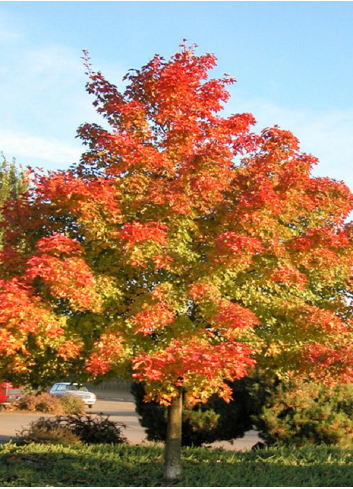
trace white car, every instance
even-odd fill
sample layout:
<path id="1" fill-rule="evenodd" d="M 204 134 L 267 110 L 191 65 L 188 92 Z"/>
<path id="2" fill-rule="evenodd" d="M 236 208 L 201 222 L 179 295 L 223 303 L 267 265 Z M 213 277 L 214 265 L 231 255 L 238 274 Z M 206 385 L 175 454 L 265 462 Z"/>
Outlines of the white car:
<path id="1" fill-rule="evenodd" d="M 65 395 L 74 395 L 80 398 L 84 401 L 85 405 L 91 408 L 95 404 L 96 400 L 96 395 L 88 391 L 88 389 L 76 383 L 62 382 L 53 385 L 49 392 L 52 396 L 61 397 Z"/>

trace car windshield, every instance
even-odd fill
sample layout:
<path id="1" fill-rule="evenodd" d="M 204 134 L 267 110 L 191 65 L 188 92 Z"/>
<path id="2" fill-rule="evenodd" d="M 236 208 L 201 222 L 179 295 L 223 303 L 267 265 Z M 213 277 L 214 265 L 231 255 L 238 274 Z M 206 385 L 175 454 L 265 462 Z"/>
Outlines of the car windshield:
<path id="1" fill-rule="evenodd" d="M 88 392 L 87 388 L 82 386 L 74 385 L 67 385 L 66 388 L 67 391 L 81 391 Z"/>

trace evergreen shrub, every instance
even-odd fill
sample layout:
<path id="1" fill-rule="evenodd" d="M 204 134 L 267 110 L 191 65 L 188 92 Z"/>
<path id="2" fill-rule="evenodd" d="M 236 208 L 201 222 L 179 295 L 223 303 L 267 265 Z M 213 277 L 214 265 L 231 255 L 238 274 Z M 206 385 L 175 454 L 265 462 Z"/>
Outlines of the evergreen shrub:
<path id="1" fill-rule="evenodd" d="M 182 441 L 183 446 L 199 446 L 205 443 L 211 443 L 218 440 L 230 440 L 242 437 L 246 431 L 252 429 L 253 422 L 252 418 L 254 404 L 250 394 L 250 386 L 253 381 L 247 377 L 231 383 L 233 401 L 228 403 L 216 396 L 212 396 L 207 403 L 194 406 L 184 406 L 183 412 Z M 167 408 L 154 402 L 144 402 L 145 390 L 142 383 L 133 383 L 131 390 L 136 402 L 136 410 L 140 417 L 140 423 L 146 430 L 148 441 L 165 441 L 167 426 Z"/>
<path id="2" fill-rule="evenodd" d="M 193 407 L 185 406 L 183 412 L 182 442 L 184 446 L 198 446 L 220 440 L 230 440 L 242 437 L 247 430 L 256 429 L 268 446 L 277 443 L 287 446 L 324 445 L 338 445 L 344 447 L 353 447 L 353 384 L 329 386 L 313 382 L 295 382 L 287 383 L 278 379 L 256 378 L 244 378 L 231 383 L 233 400 L 228 404 L 214 395 L 206 404 L 200 404 Z M 154 402 L 144 402 L 145 391 L 142 384 L 133 384 L 132 390 L 136 403 L 136 409 L 140 417 L 140 424 L 146 428 L 148 440 L 166 441 L 167 409 Z"/>
<path id="3" fill-rule="evenodd" d="M 255 425 L 260 432 L 260 436 L 269 444 L 277 442 L 288 446 L 303 446 L 309 444 L 339 445 L 343 447 L 353 447 L 353 384 L 331 386 L 310 382 L 300 382 L 296 381 L 289 384 L 281 383 L 268 393 L 265 401 L 258 415 L 254 417 Z"/>

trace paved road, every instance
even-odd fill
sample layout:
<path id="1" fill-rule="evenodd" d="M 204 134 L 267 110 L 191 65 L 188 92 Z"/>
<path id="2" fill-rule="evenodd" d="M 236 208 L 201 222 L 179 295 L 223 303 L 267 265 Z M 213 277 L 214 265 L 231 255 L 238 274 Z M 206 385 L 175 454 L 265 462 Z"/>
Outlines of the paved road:
<path id="1" fill-rule="evenodd" d="M 129 401 L 103 400 L 98 400 L 92 409 L 87 409 L 87 412 L 94 414 L 102 413 L 109 415 L 111 420 L 120 422 L 127 425 L 123 432 L 130 443 L 135 444 L 147 443 L 145 431 L 139 424 L 138 416 L 135 410 L 134 402 Z M 16 433 L 23 428 L 27 427 L 31 421 L 37 420 L 42 414 L 0 412 L 0 443 L 4 443 L 12 439 L 16 438 Z M 252 447 L 259 439 L 255 431 L 250 431 L 241 439 L 235 441 L 233 445 L 228 442 L 215 442 L 210 446 L 217 447 L 222 447 L 226 449 L 234 449 L 239 450 Z"/>

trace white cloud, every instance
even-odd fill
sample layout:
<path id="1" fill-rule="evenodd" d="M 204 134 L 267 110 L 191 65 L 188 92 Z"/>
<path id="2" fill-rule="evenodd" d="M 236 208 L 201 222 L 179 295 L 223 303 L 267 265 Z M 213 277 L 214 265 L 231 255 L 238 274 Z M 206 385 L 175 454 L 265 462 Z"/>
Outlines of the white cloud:
<path id="1" fill-rule="evenodd" d="M 19 33 L 18 32 L 9 30 L 3 27 L 3 25 L 0 25 L 0 43 L 5 43 L 17 41 L 21 39 L 22 35 Z"/>
<path id="2" fill-rule="evenodd" d="M 0 43 L 3 44 L 15 43 L 24 38 L 23 30 L 23 26 L 19 23 L 17 18 L 15 18 L 4 9 L 1 4 L 0 19 Z"/>
<path id="3" fill-rule="evenodd" d="M 11 121 L 15 120 L 29 125 L 29 119 L 32 118 L 30 124 L 33 128 L 33 123 L 44 121 L 51 126 L 55 125 L 59 128 L 57 122 L 79 119 L 83 123 L 85 118 L 97 114 L 92 107 L 93 98 L 86 93 L 85 86 L 88 80 L 85 74 L 86 69 L 83 65 L 82 52 L 59 45 L 51 45 L 39 48 L 25 49 L 17 49 L 11 48 L 4 52 L 4 62 L 0 66 L 0 98 L 2 105 L 2 111 Z M 108 80 L 116 84 L 120 82 L 124 74 L 123 70 L 106 68 L 108 72 Z M 98 71 L 102 66 L 92 66 Z"/>
<path id="4" fill-rule="evenodd" d="M 27 160 L 35 161 L 39 160 L 39 162 L 45 161 L 50 163 L 59 164 L 61 168 L 69 166 L 74 162 L 79 160 L 82 150 L 81 144 L 71 145 L 64 141 L 53 139 L 47 139 L 40 137 L 34 137 L 23 134 L 14 133 L 10 131 L 1 131 L 0 136 L 0 148 L 8 158 L 16 157 L 26 165 Z"/>
<path id="5" fill-rule="evenodd" d="M 82 110 L 84 100 L 88 102 L 86 107 L 90 106 L 84 91 L 85 81 L 84 69 L 80 59 L 80 53 L 73 53 L 68 49 L 58 46 L 50 46 L 39 49 L 29 49 L 23 50 L 9 49 L 4 55 L 5 62 L 0 66 L 0 96 L 3 115 L 11 125 L 29 126 L 31 129 L 45 121 L 46 128 L 53 126 L 57 120 L 63 117 L 70 120 L 77 110 Z"/>
<path id="6" fill-rule="evenodd" d="M 47 169 L 64 168 L 79 160 L 83 149 L 79 140 L 75 140 L 76 132 L 79 125 L 88 122 L 104 123 L 92 105 L 93 97 L 88 95 L 85 90 L 87 79 L 80 52 L 76 52 L 66 47 L 58 45 L 52 45 L 34 49 L 23 49 L 11 48 L 4 53 L 5 63 L 0 65 L 0 101 L 2 116 L 0 120 L 0 149 L 9 158 L 15 157 L 25 165 L 42 166 Z M 113 83 L 119 82 L 123 76 L 122 71 L 105 66 L 108 70 L 110 76 L 114 75 Z"/>

